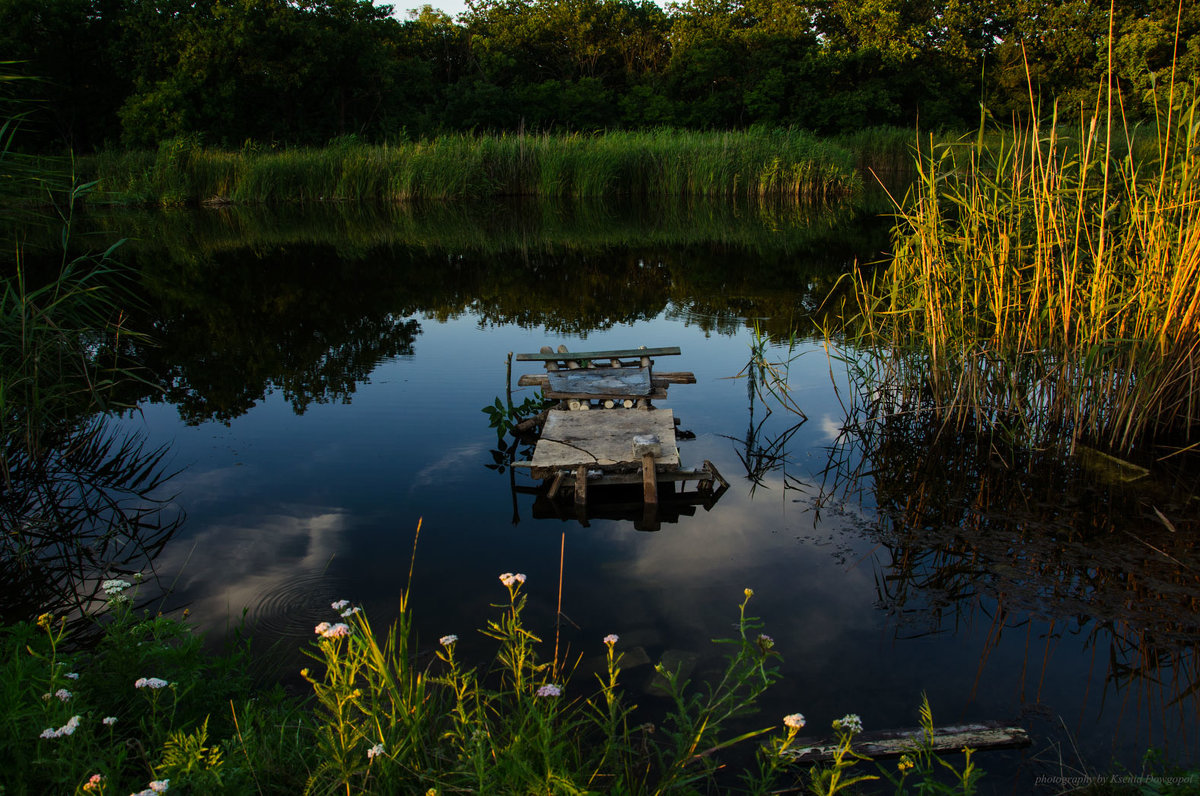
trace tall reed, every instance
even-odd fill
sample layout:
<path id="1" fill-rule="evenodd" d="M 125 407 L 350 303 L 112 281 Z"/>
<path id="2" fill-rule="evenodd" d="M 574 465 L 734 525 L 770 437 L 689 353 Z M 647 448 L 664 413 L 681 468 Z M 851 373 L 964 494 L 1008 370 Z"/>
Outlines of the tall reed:
<path id="1" fill-rule="evenodd" d="M 906 406 L 933 409 L 953 425 L 1004 429 L 1036 443 L 1087 440 L 1125 452 L 1157 438 L 1193 439 L 1200 422 L 1200 153 L 1197 102 L 1175 102 L 1164 111 L 1149 158 L 1131 130 L 1119 123 L 1120 99 L 1116 94 L 1072 132 L 1055 114 L 1005 131 L 959 144 L 923 146 L 917 161 L 918 181 L 898 211 L 893 237 L 894 259 L 886 270 L 859 285 L 863 308 L 858 338 L 870 348 L 874 383 L 903 393 Z"/>
<path id="2" fill-rule="evenodd" d="M 156 153 L 105 153 L 82 161 L 90 176 L 99 181 L 102 199 L 119 202 L 177 204 L 211 201 L 274 202 L 447 199 L 526 195 L 565 197 L 628 195 L 664 196 L 789 197 L 806 200 L 841 198 L 855 193 L 861 186 L 850 151 L 800 131 L 754 129 L 736 132 L 700 132 L 676 130 L 618 131 L 595 134 L 502 134 L 490 136 L 447 135 L 428 140 L 373 146 L 352 140 L 337 141 L 322 149 L 257 150 L 251 146 L 239 152 L 212 150 L 186 138 L 164 142 Z"/>

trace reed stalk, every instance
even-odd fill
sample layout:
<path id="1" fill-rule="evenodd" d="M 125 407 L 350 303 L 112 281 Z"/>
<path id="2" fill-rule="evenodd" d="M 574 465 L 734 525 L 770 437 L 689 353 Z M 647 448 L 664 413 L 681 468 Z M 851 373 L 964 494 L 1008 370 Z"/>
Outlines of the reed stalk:
<path id="1" fill-rule="evenodd" d="M 757 129 L 737 132 L 699 132 L 675 130 L 617 131 L 594 134 L 502 134 L 490 136 L 447 135 L 427 140 L 370 146 L 353 140 L 337 141 L 322 149 L 259 150 L 250 146 L 239 152 L 206 149 L 188 138 L 164 142 L 157 152 L 104 153 L 82 161 L 90 176 L 99 182 L 98 200 L 169 205 L 208 202 L 265 203 L 335 201 L 412 201 L 517 196 L 566 197 L 639 196 L 787 197 L 811 202 L 854 195 L 861 186 L 851 151 L 835 144 L 819 141 L 803 131 Z"/>
<path id="2" fill-rule="evenodd" d="M 856 334 L 869 350 L 874 383 L 902 393 L 905 406 L 931 410 L 959 428 L 1001 429 L 1037 444 L 1084 440 L 1126 452 L 1153 440 L 1192 440 L 1200 423 L 1200 155 L 1197 101 L 1174 101 L 1165 110 L 1150 148 L 1121 119 L 1120 97 L 1114 92 L 1073 130 L 1054 114 L 1002 132 L 951 145 L 924 144 L 917 160 L 918 180 L 897 211 L 891 267 L 858 284 L 863 308 Z"/>

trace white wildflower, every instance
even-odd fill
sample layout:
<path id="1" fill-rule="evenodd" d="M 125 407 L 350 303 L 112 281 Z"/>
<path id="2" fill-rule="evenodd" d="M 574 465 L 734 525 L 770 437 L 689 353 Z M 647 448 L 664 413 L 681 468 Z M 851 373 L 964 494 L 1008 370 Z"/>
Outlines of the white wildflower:
<path id="1" fill-rule="evenodd" d="M 609 634 L 604 637 L 603 641 L 607 645 L 612 646 L 616 644 L 619 640 L 619 636 L 615 634 Z"/>
<path id="2" fill-rule="evenodd" d="M 833 721 L 833 726 L 835 730 L 842 730 L 854 734 L 862 732 L 863 726 L 860 717 L 856 714 L 847 714 L 842 719 Z"/>
<path id="3" fill-rule="evenodd" d="M 141 689 L 148 688 L 156 690 L 169 686 L 169 682 L 163 679 L 155 677 L 147 678 L 143 677 L 134 682 L 135 688 Z"/>
<path id="4" fill-rule="evenodd" d="M 331 604 L 331 608 L 336 611 L 340 611 L 350 605 L 350 601 L 343 599 L 335 601 Z"/>
<path id="5" fill-rule="evenodd" d="M 384 748 L 382 743 L 378 743 L 369 749 L 367 753 L 368 759 L 372 759 L 380 755 L 384 754 Z"/>
<path id="6" fill-rule="evenodd" d="M 454 643 L 458 641 L 458 636 L 454 634 L 449 634 L 444 636 L 439 639 L 439 643 L 443 646 L 447 647 Z"/>
<path id="7" fill-rule="evenodd" d="M 526 580 L 526 575 L 522 573 L 505 573 L 499 576 L 501 581 L 506 587 L 511 588 L 517 584 L 523 584 Z"/>
<path id="8" fill-rule="evenodd" d="M 792 729 L 799 729 L 805 726 L 806 722 L 805 717 L 799 713 L 786 715 L 783 719 L 785 726 Z"/>
<path id="9" fill-rule="evenodd" d="M 539 697 L 557 697 L 562 694 L 562 690 L 559 685 L 551 684 L 544 684 L 537 689 L 536 696 Z"/>

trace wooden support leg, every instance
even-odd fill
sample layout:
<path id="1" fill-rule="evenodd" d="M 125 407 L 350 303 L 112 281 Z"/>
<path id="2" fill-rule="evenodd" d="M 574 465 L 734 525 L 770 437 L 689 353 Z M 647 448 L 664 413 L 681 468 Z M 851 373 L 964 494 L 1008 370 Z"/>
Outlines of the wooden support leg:
<path id="1" fill-rule="evenodd" d="M 644 502 L 647 504 L 657 504 L 658 500 L 655 461 L 654 455 L 648 453 L 643 455 L 642 460 L 642 469 L 644 493 Z"/>
<path id="2" fill-rule="evenodd" d="M 564 479 L 564 473 L 561 471 L 556 474 L 546 496 L 550 499 L 553 500 L 561 486 Z"/>
<path id="3" fill-rule="evenodd" d="M 576 471 L 575 478 L 575 505 L 582 506 L 586 505 L 587 497 L 587 465 L 579 465 Z"/>

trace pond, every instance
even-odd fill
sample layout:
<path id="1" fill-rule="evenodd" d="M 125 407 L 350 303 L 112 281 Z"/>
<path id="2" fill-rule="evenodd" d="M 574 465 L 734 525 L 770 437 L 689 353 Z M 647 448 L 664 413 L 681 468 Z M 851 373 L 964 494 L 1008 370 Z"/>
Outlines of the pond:
<path id="1" fill-rule="evenodd" d="M 668 657 L 701 683 L 720 667 L 721 649 L 710 640 L 731 635 L 745 587 L 783 659 L 784 681 L 768 695 L 752 725 L 777 724 L 784 714 L 801 711 L 818 730 L 849 711 L 859 713 L 867 729 L 914 727 L 924 693 L 939 724 L 996 719 L 1028 727 L 1034 747 L 980 757 L 994 790 L 1021 790 L 1038 776 L 1108 769 L 1113 759 L 1136 771 L 1149 746 L 1182 763 L 1198 760 L 1200 586 L 1194 463 L 1172 456 L 1142 471 L 1087 450 L 1070 457 L 991 446 L 899 413 L 870 424 L 862 417 L 863 389 L 845 365 L 857 355 L 819 332 L 835 318 L 839 276 L 887 247 L 886 225 L 845 210 L 808 210 L 790 205 L 629 202 L 606 205 L 513 203 L 380 209 L 334 206 L 279 212 L 240 209 L 98 214 L 88 222 L 100 234 L 131 237 L 125 255 L 138 269 L 147 327 L 160 344 L 143 352 L 153 379 L 118 426 L 168 449 L 175 475 L 166 488 L 186 519 L 145 567 L 163 593 L 154 607 L 190 610 L 191 621 L 217 639 L 242 620 L 288 682 L 305 662 L 299 652 L 338 598 L 362 605 L 378 627 L 391 622 L 409 580 L 417 628 L 425 647 L 454 632 L 466 656 L 487 656 L 489 641 L 477 633 L 504 595 L 500 572 L 526 573 L 530 627 L 543 638 L 542 653 L 582 659 L 581 672 L 603 655 L 603 636 L 617 633 L 629 667 L 625 685 L 650 714 L 661 707 L 648 662 Z M 512 469 L 482 409 L 505 394 L 507 353 L 537 351 L 542 345 L 587 350 L 673 345 L 682 351 L 657 367 L 693 372 L 697 383 L 673 385 L 664 403 L 694 436 L 679 443 L 685 467 L 710 461 L 731 485 L 717 500 L 664 513 L 660 530 L 641 530 L 635 517 L 577 516 L 548 508 L 525 473 Z M 767 359 L 790 362 L 789 384 L 806 420 L 756 392 L 746 373 L 756 327 L 774 338 Z M 514 401 L 536 393 L 514 384 L 539 364 L 513 363 Z"/>

